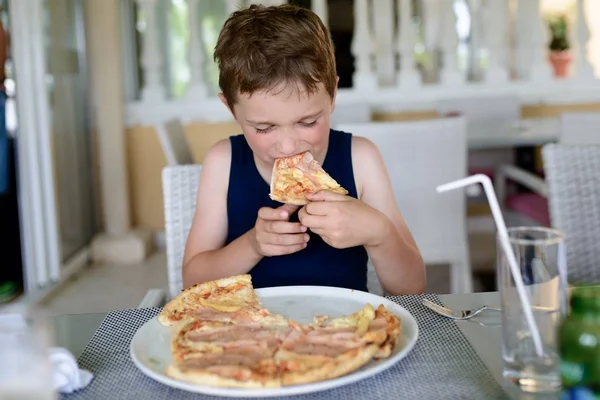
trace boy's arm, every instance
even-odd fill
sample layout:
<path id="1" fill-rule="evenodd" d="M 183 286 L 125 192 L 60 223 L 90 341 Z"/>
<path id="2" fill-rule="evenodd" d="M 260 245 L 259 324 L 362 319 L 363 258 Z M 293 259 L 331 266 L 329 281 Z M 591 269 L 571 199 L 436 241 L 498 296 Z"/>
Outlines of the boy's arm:
<path id="1" fill-rule="evenodd" d="M 231 144 L 227 139 L 218 142 L 208 152 L 203 163 L 199 187 L 195 214 L 187 241 L 183 262 L 183 284 L 185 288 L 197 283 L 246 273 L 258 263 L 262 257 L 253 248 L 249 240 L 249 233 L 244 234 L 226 246 L 224 246 L 226 240 L 228 223 L 227 210 L 227 195 L 231 158 Z"/>
<path id="2" fill-rule="evenodd" d="M 383 213 L 381 220 L 373 221 L 378 225 L 380 236 L 377 245 L 365 247 L 373 263 L 380 281 L 384 289 L 391 294 L 408 294 L 423 293 L 426 283 L 424 263 L 416 243 L 396 204 L 388 172 L 378 149 L 372 142 L 365 138 L 353 136 L 352 143 L 352 151 L 353 167 L 359 197 L 363 202 Z"/>

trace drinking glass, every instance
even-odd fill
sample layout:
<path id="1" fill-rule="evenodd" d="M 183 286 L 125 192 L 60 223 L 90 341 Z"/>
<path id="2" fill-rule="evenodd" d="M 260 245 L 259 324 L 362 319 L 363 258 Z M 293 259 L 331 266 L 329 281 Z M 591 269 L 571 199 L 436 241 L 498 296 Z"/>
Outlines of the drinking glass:
<path id="1" fill-rule="evenodd" d="M 567 307 L 567 290 L 564 239 L 561 231 L 540 227 L 519 227 L 508 229 L 509 241 L 522 276 L 526 294 L 532 308 L 532 312 L 542 341 L 543 353 L 540 357 L 537 353 L 530 328 L 523 310 L 523 306 L 507 260 L 499 241 L 497 247 L 497 267 L 498 289 L 500 293 L 502 313 L 502 350 L 504 365 L 503 376 L 510 382 L 515 384 L 524 392 L 553 392 L 560 389 L 559 360 L 557 349 L 557 326 Z"/>
<path id="2" fill-rule="evenodd" d="M 50 329 L 42 312 L 31 306 L 23 305 L 6 305 L 0 307 L 0 400 L 56 400 L 57 396 L 52 384 L 52 369 L 48 351 L 51 341 Z"/>

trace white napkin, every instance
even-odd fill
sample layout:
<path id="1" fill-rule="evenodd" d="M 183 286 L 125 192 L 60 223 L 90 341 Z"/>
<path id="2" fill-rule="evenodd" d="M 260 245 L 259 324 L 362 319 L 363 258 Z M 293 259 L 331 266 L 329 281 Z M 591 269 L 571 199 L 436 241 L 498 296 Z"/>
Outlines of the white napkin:
<path id="1" fill-rule="evenodd" d="M 53 370 L 53 382 L 55 390 L 67 394 L 72 393 L 87 386 L 93 378 L 93 374 L 89 371 L 80 369 L 74 356 L 65 348 L 50 348 L 50 358 Z"/>

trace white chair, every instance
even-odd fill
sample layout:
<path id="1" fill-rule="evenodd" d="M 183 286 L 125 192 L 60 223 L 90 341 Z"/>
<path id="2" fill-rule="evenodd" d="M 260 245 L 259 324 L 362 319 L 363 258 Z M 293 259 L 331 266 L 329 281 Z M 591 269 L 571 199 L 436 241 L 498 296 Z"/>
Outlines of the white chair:
<path id="1" fill-rule="evenodd" d="M 600 283 L 600 210 L 600 144 L 589 144 L 582 145 L 575 145 L 551 144 L 544 146 L 542 152 L 548 190 L 549 207 L 553 227 L 563 232 L 565 236 L 568 273 L 568 279 L 570 283 Z"/>
<path id="2" fill-rule="evenodd" d="M 346 104 L 342 103 L 337 103 L 335 109 L 331 116 L 330 126 L 335 126 L 341 123 L 359 123 L 371 121 L 372 112 L 370 106 L 366 103 L 363 102 L 355 104 L 351 103 Z"/>
<path id="3" fill-rule="evenodd" d="M 466 120 L 462 117 L 412 122 L 377 122 L 358 124 L 340 124 L 335 128 L 368 138 L 378 146 L 390 175 L 394 193 L 399 208 L 416 240 L 426 264 L 449 264 L 451 269 L 451 293 L 468 293 L 473 291 L 473 283 L 468 244 L 466 221 L 466 201 L 464 191 L 457 191 L 441 194 L 436 193 L 436 187 L 441 184 L 465 177 L 467 170 Z"/>
<path id="4" fill-rule="evenodd" d="M 182 281 L 182 266 L 186 243 L 195 212 L 197 195 L 202 165 L 189 165 L 181 166 L 166 166 L 162 171 L 163 193 L 165 212 L 165 228 L 166 248 L 169 288 L 169 298 L 175 297 L 183 288 Z"/>
<path id="5" fill-rule="evenodd" d="M 195 162 L 187 140 L 185 136 L 185 131 L 180 119 L 173 119 L 155 126 L 156 131 L 163 150 L 169 165 L 181 165 L 192 164 Z"/>

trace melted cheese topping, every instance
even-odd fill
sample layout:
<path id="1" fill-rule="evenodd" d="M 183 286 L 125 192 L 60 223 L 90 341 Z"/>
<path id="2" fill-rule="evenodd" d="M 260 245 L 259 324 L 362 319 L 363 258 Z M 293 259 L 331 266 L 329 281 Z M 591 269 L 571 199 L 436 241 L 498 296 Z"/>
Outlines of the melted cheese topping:
<path id="1" fill-rule="evenodd" d="M 328 188 L 332 189 L 336 188 L 340 188 L 340 186 L 333 178 L 323 171 L 315 171 L 314 176 L 319 182 L 323 188 Z"/>
<path id="2" fill-rule="evenodd" d="M 235 301 L 235 299 L 229 299 L 220 301 L 216 301 L 207 299 L 200 298 L 196 301 L 202 306 L 209 307 L 219 311 L 226 312 L 234 312 L 239 310 L 243 308 L 248 303 L 244 302 Z"/>
<path id="3" fill-rule="evenodd" d="M 364 308 L 358 312 L 354 314 L 337 318 L 328 321 L 327 326 L 330 326 L 338 328 L 352 327 L 356 327 L 356 332 L 358 335 L 362 335 L 368 331 L 370 321 L 375 319 L 375 311 L 370 304 L 366 304 Z"/>

